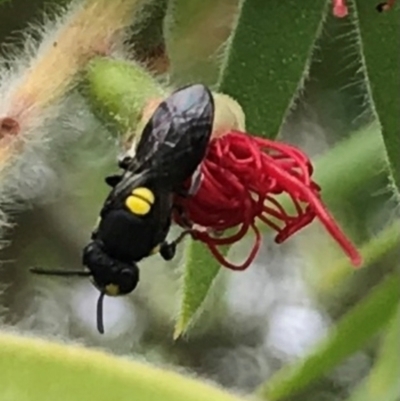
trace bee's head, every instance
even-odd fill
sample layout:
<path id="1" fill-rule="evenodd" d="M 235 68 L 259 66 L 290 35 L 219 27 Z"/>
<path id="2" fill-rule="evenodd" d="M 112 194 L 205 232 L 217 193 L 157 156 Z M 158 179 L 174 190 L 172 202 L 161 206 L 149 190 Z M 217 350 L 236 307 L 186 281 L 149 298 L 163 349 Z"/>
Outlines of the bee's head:
<path id="1" fill-rule="evenodd" d="M 130 264 L 111 258 L 104 250 L 101 242 L 95 239 L 85 247 L 83 253 L 83 263 L 90 271 L 51 270 L 36 268 L 30 268 L 32 273 L 47 275 L 54 275 L 68 277 L 74 276 L 81 277 L 91 277 L 94 284 L 99 290 L 100 294 L 97 305 L 97 326 L 100 333 L 104 333 L 103 314 L 103 300 L 105 295 L 114 296 L 127 294 L 133 291 L 137 286 L 139 279 L 139 270 L 136 264 Z"/>
<path id="2" fill-rule="evenodd" d="M 122 262 L 112 258 L 106 254 L 102 246 L 101 242 L 94 240 L 87 245 L 83 251 L 83 264 L 90 270 L 93 282 L 100 292 L 110 296 L 126 295 L 135 289 L 139 280 L 139 270 L 136 264 L 130 264 Z"/>

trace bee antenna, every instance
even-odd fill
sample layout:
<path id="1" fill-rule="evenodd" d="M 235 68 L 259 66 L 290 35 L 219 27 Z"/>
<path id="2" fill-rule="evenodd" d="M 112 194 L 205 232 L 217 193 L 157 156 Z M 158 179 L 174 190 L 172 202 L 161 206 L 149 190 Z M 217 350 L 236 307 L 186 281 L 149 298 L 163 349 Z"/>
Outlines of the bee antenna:
<path id="1" fill-rule="evenodd" d="M 43 275 L 64 276 L 89 277 L 88 276 L 92 275 L 92 273 L 88 271 L 74 270 L 58 270 L 54 269 L 54 270 L 34 267 L 29 269 L 31 273 L 36 274 Z"/>
<path id="2" fill-rule="evenodd" d="M 103 313 L 103 302 L 105 294 L 105 292 L 101 292 L 97 303 L 97 328 L 100 334 L 104 334 L 104 330 Z"/>

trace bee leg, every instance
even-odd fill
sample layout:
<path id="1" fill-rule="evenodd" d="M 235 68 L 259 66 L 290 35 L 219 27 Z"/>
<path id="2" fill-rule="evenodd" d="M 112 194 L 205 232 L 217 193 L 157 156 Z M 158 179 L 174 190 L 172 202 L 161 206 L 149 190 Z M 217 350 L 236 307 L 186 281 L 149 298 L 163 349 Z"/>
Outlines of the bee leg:
<path id="1" fill-rule="evenodd" d="M 173 242 L 171 243 L 164 242 L 161 246 L 160 249 L 160 254 L 164 260 L 168 261 L 173 259 L 175 255 L 176 251 L 176 243 Z"/>
<path id="2" fill-rule="evenodd" d="M 183 239 L 186 235 L 191 233 L 193 231 L 189 229 L 184 231 L 177 237 L 177 238 L 170 243 L 164 242 L 160 247 L 160 254 L 163 258 L 163 259 L 168 261 L 173 259 L 175 255 L 177 246 Z"/>
<path id="3" fill-rule="evenodd" d="M 124 157 L 118 160 L 118 164 L 119 168 L 126 170 L 127 170 L 132 161 L 132 157 L 130 156 L 124 156 Z"/>
<path id="4" fill-rule="evenodd" d="M 188 230 L 192 230 L 193 224 L 189 218 L 188 217 L 184 209 L 181 205 L 175 204 L 174 203 L 173 208 L 177 213 L 179 217 L 180 223 L 180 225 L 184 228 Z"/>

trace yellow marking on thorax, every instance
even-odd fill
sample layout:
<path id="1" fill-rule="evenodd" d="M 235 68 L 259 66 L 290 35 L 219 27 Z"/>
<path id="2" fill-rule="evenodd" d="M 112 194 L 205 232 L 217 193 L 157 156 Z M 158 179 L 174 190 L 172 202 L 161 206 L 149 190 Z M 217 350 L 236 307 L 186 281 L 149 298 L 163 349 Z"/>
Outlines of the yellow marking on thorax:
<path id="1" fill-rule="evenodd" d="M 155 200 L 155 197 L 152 191 L 149 189 L 145 187 L 139 187 L 132 190 L 132 195 L 142 198 L 144 200 L 148 201 L 151 205 L 154 204 Z"/>
<path id="2" fill-rule="evenodd" d="M 155 197 L 152 191 L 145 187 L 139 187 L 132 190 L 132 194 L 126 199 L 125 204 L 130 211 L 134 214 L 139 215 L 145 215 L 150 212 L 151 208 L 155 201 Z"/>

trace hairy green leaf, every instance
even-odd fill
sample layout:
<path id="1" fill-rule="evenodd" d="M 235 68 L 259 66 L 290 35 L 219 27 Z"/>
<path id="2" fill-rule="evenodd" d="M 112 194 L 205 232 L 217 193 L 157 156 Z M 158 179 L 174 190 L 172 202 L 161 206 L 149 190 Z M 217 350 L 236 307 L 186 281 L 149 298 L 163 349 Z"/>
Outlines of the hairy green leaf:
<path id="1" fill-rule="evenodd" d="M 331 330 L 323 341 L 315 347 L 313 351 L 306 357 L 290 365 L 285 366 L 260 387 L 259 394 L 269 401 L 283 400 L 287 396 L 296 394 L 318 379 L 322 377 L 338 364 L 366 345 L 388 322 L 394 314 L 400 297 L 399 286 L 399 277 L 398 273 L 393 273 L 375 288 L 361 301 L 348 312 Z"/>
<path id="2" fill-rule="evenodd" d="M 400 398 L 400 303 L 398 310 L 392 319 L 385 334 L 381 347 L 380 354 L 368 378 L 353 394 L 348 401 L 398 401 Z"/>
<path id="3" fill-rule="evenodd" d="M 170 401 L 210 401 L 239 401 L 239 398 L 196 380 L 171 372 L 159 369 L 146 364 L 130 361 L 101 352 L 77 346 L 56 344 L 39 339 L 27 338 L 16 335 L 1 333 L 0 338 L 0 370 L 1 382 L 0 400 L 49 401 L 57 400 L 62 401 L 104 401 L 115 400 L 122 401 L 127 400 L 153 401 L 157 400 Z"/>
<path id="4" fill-rule="evenodd" d="M 398 55 L 400 44 L 400 8 L 398 4 L 391 10 L 380 14 L 375 9 L 373 2 L 362 0 L 354 0 L 357 9 L 360 37 L 366 71 L 369 82 L 369 88 L 375 109 L 382 127 L 382 132 L 390 165 L 390 170 L 398 192 L 400 188 L 400 128 L 398 120 L 400 107 L 400 97 L 399 93 L 400 83 L 400 59 Z"/>
<path id="5" fill-rule="evenodd" d="M 215 279 L 219 271 L 220 267 L 216 262 L 214 257 L 204 244 L 196 241 L 190 240 L 189 244 L 185 246 L 184 260 L 185 260 L 183 280 L 183 291 L 178 314 L 178 318 L 175 325 L 174 334 L 175 339 L 185 332 L 189 325 L 193 323 L 195 319 L 201 311 L 199 309 L 203 304 L 209 291 L 211 286 Z"/>
<path id="6" fill-rule="evenodd" d="M 232 18 L 232 8 L 237 7 L 237 0 L 170 0 L 166 17 L 164 23 L 164 27 L 167 50 L 171 63 L 169 72 L 172 82 L 178 86 L 196 80 L 208 83 L 216 81 L 218 74 L 218 64 L 216 54 L 217 48 L 228 33 L 229 26 Z M 199 40 L 203 35 L 207 37 L 207 40 Z"/>
<path id="7" fill-rule="evenodd" d="M 165 43 L 164 39 L 163 24 L 168 4 L 168 0 L 147 0 L 143 5 L 142 9 L 137 18 L 131 30 L 132 32 L 127 41 L 133 48 L 135 60 L 146 65 L 152 70 L 160 70 L 159 65 L 161 60 L 165 59 Z M 163 64 L 167 64 L 166 59 Z M 165 67 L 163 65 L 162 71 Z"/>
<path id="8" fill-rule="evenodd" d="M 300 89 L 307 71 L 312 49 L 316 38 L 321 28 L 327 9 L 328 0 L 305 0 L 300 2 L 296 0 L 290 0 L 283 2 L 267 2 L 263 0 L 244 0 L 241 5 L 241 9 L 236 28 L 228 45 L 225 61 L 222 67 L 218 91 L 228 94 L 238 101 L 245 111 L 247 128 L 251 134 L 272 138 L 277 136 L 285 116 L 298 89 Z"/>
<path id="9" fill-rule="evenodd" d="M 377 126 L 371 125 L 358 131 L 354 132 L 346 139 L 341 141 L 334 147 L 324 154 L 316 159 L 314 164 L 315 168 L 314 178 L 316 182 L 320 184 L 322 197 L 328 206 L 350 199 L 356 194 L 363 191 L 366 188 L 371 188 L 371 183 L 384 172 L 387 170 L 387 165 L 384 150 L 384 145 Z"/>

